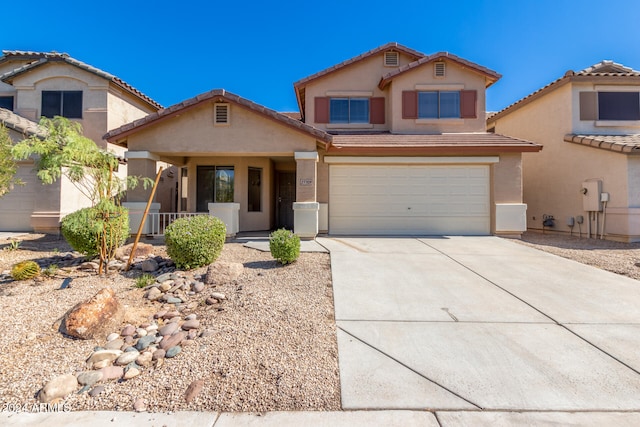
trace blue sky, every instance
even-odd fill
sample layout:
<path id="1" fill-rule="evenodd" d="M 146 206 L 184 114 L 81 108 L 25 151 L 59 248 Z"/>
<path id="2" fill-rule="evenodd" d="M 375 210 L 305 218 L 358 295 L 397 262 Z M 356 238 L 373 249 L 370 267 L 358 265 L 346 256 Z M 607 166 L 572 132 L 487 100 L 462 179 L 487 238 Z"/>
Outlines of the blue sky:
<path id="1" fill-rule="evenodd" d="M 253 1 L 165 1 L 145 2 L 113 0 L 108 2 L 32 0 L 13 10 L 29 8 L 23 18 L 4 19 L 0 36 L 0 48 L 6 50 L 58 51 L 114 74 L 166 106 L 215 88 L 222 88 L 279 111 L 297 111 L 292 82 L 383 44 L 395 41 L 427 54 L 447 51 L 497 71 L 504 76 L 487 91 L 487 111 L 499 110 L 563 75 L 568 69 L 579 70 L 606 58 L 640 70 L 640 3 L 636 0 L 527 1 L 517 0 L 436 1 L 424 0 L 369 1 L 327 0 L 316 2 L 282 0 L 275 2 Z"/>

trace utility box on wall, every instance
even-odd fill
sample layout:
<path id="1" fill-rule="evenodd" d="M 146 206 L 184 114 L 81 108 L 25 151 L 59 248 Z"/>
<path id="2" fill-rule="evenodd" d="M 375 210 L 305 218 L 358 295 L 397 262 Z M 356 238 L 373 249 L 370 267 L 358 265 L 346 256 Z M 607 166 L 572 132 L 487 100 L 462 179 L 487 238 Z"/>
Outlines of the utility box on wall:
<path id="1" fill-rule="evenodd" d="M 583 182 L 581 191 L 583 195 L 583 207 L 584 211 L 601 211 L 602 209 L 601 201 L 602 185 L 602 180 L 596 179 L 591 179 Z"/>

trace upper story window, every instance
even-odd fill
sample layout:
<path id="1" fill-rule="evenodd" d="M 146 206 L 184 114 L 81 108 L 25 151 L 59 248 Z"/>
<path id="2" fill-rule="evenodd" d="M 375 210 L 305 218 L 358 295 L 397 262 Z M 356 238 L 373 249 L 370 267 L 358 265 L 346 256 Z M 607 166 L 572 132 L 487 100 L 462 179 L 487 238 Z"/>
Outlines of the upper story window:
<path id="1" fill-rule="evenodd" d="M 402 91 L 402 119 L 478 119 L 477 111 L 478 95 L 476 90 L 450 90 L 446 91 L 428 90 L 422 91 Z"/>
<path id="2" fill-rule="evenodd" d="M 14 97 L 12 96 L 0 96 L 0 108 L 3 108 L 8 110 L 13 111 L 14 107 Z"/>
<path id="3" fill-rule="evenodd" d="M 327 124 L 333 127 L 341 127 L 342 124 L 346 127 L 365 127 L 376 124 L 385 124 L 385 97 L 348 96 L 344 96 L 320 97 L 314 97 L 314 105 L 315 111 L 314 122 L 318 124 Z"/>
<path id="4" fill-rule="evenodd" d="M 601 91 L 599 92 L 580 92 L 580 120 L 620 121 L 640 121 L 640 92 L 626 91 Z"/>
<path id="5" fill-rule="evenodd" d="M 343 124 L 354 123 L 369 123 L 369 98 L 330 98 L 330 104 L 329 108 L 330 112 L 329 117 L 329 123 Z"/>
<path id="6" fill-rule="evenodd" d="M 55 116 L 60 116 L 68 118 L 82 118 L 82 91 L 42 91 L 42 102 L 41 115 L 45 117 L 52 118 Z"/>
<path id="7" fill-rule="evenodd" d="M 434 118 L 438 119 L 443 118 L 460 118 L 460 91 L 427 91 L 425 92 L 418 92 L 418 118 Z"/>

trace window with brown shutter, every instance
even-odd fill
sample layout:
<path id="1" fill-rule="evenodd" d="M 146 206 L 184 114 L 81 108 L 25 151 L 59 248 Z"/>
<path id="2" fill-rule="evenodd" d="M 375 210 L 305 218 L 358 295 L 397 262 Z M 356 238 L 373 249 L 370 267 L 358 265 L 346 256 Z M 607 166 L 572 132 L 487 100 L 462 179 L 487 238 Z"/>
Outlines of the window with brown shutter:
<path id="1" fill-rule="evenodd" d="M 314 101 L 315 115 L 315 123 L 329 123 L 329 97 L 315 97 Z"/>
<path id="2" fill-rule="evenodd" d="M 385 124 L 385 97 L 374 97 L 370 99 L 370 124 Z"/>
<path id="3" fill-rule="evenodd" d="M 417 100 L 418 96 L 416 91 L 402 91 L 402 119 L 418 119 L 418 104 Z"/>
<path id="4" fill-rule="evenodd" d="M 460 118 L 477 118 L 477 113 L 476 109 L 477 101 L 477 90 L 462 90 L 460 93 Z"/>

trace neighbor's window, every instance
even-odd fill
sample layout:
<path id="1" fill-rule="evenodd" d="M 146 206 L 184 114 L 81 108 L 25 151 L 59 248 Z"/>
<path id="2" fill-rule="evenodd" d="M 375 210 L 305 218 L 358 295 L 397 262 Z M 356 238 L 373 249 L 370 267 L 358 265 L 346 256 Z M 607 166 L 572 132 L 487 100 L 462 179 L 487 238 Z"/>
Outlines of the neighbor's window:
<path id="1" fill-rule="evenodd" d="M 197 166 L 197 181 L 196 208 L 198 212 L 208 212 L 208 203 L 230 203 L 234 201 L 234 166 Z"/>
<path id="2" fill-rule="evenodd" d="M 418 93 L 418 118 L 460 118 L 460 91 L 426 91 Z"/>
<path id="3" fill-rule="evenodd" d="M 261 194 L 262 172 L 262 168 L 254 168 L 250 167 L 248 170 L 248 212 L 261 212 Z"/>
<path id="4" fill-rule="evenodd" d="M 55 116 L 60 116 L 68 118 L 82 118 L 82 91 L 42 91 L 42 102 L 41 115 L 45 117 L 52 118 Z"/>
<path id="5" fill-rule="evenodd" d="M 599 120 L 640 120 L 640 92 L 598 92 L 598 116 Z"/>
<path id="6" fill-rule="evenodd" d="M 329 108 L 329 122 L 332 123 L 342 124 L 355 123 L 369 123 L 369 98 L 331 98 Z"/>
<path id="7" fill-rule="evenodd" d="M 0 108 L 3 108 L 8 110 L 13 111 L 14 107 L 14 97 L 12 96 L 0 96 Z"/>

